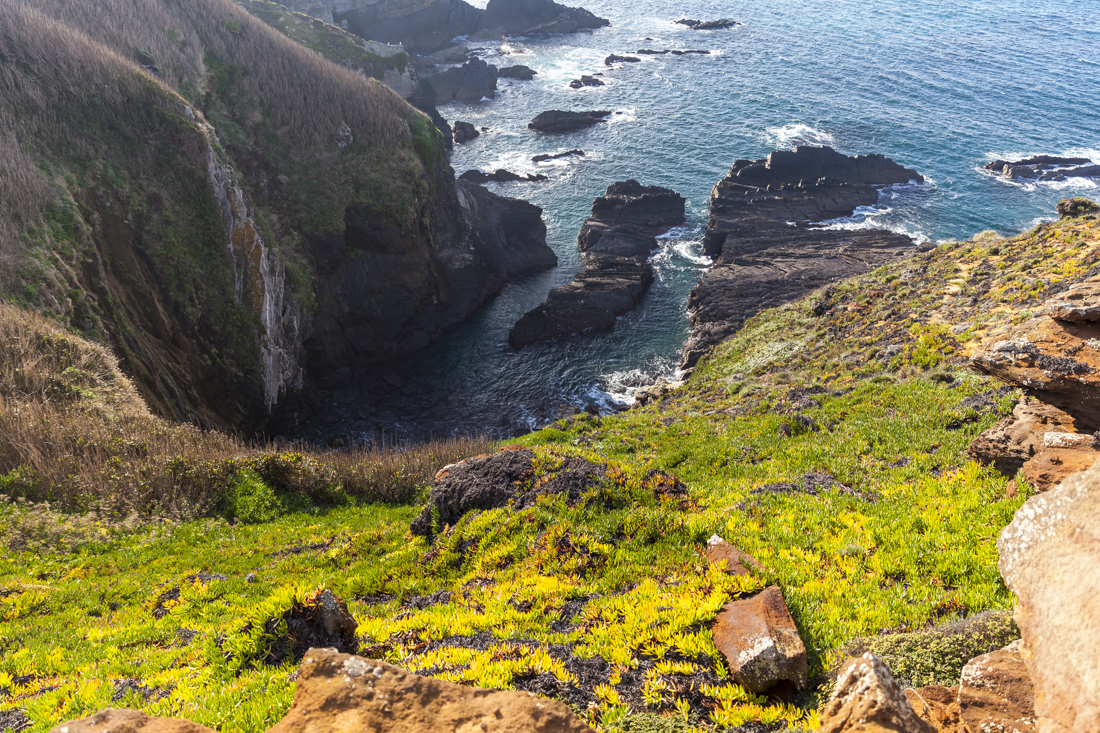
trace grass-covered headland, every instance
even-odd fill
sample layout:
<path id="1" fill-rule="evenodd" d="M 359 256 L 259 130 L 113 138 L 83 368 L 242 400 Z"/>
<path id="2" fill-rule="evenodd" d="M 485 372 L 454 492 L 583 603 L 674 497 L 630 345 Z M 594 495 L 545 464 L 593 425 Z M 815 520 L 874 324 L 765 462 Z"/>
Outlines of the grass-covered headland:
<path id="1" fill-rule="evenodd" d="M 412 453 L 278 452 L 166 423 L 148 414 L 106 351 L 13 308 L 1 309 L 0 487 L 6 498 L 0 517 L 5 548 L 0 571 L 0 721 L 27 721 L 36 732 L 113 704 L 196 721 L 223 731 L 262 731 L 283 716 L 292 698 L 296 661 L 278 653 L 286 611 L 328 588 L 346 600 L 358 623 L 360 651 L 422 673 L 483 686 L 522 688 L 559 697 L 604 730 L 721 729 L 752 721 L 814 727 L 815 692 L 784 703 L 752 695 L 731 682 L 708 626 L 724 602 L 772 583 L 780 585 L 810 654 L 812 685 L 819 695 L 846 647 L 879 649 L 899 676 L 918 684 L 958 680 L 953 644 L 996 643 L 1013 632 L 1002 615 L 969 626 L 961 619 L 1014 605 L 996 570 L 995 537 L 1031 491 L 1006 499 L 1007 478 L 967 459 L 968 444 L 1009 410 L 1019 394 L 965 367 L 974 344 L 1028 314 L 1054 291 L 1100 273 L 1100 225 L 1088 218 L 1050 223 L 1014 240 L 989 235 L 939 248 L 758 316 L 702 364 L 686 386 L 651 404 L 608 419 L 581 415 L 514 442 L 535 452 L 529 491 L 586 461 L 600 469 L 580 495 L 549 494 L 530 506 L 469 513 L 428 540 L 410 533 L 434 469 L 490 447 L 449 444 Z M 737 578 L 707 566 L 701 551 L 716 533 L 762 562 L 756 576 Z"/>

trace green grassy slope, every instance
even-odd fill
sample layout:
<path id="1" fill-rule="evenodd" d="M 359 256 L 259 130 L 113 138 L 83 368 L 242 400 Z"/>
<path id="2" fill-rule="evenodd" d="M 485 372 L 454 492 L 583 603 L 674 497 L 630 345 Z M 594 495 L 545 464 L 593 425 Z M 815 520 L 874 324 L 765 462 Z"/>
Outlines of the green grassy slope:
<path id="1" fill-rule="evenodd" d="M 855 638 L 943 623 L 1014 604 L 997 573 L 995 538 L 1030 492 L 1005 498 L 1008 479 L 967 459 L 966 446 L 1009 409 L 1017 393 L 965 369 L 966 356 L 979 339 L 1036 308 L 1050 286 L 1098 274 L 1100 224 L 1081 219 L 1051 224 L 1016 239 L 960 242 L 851 280 L 799 303 L 763 313 L 714 353 L 683 388 L 652 405 L 610 418 L 576 417 L 516 441 L 536 451 L 537 481 L 558 474 L 570 459 L 583 458 L 606 466 L 606 477 L 571 505 L 559 495 L 518 512 L 507 508 L 470 514 L 428 543 L 407 531 L 420 506 L 367 506 L 303 512 L 249 525 L 209 520 L 121 535 L 74 553 L 9 554 L 0 564 L 0 709 L 24 709 L 37 730 L 113 703 L 196 720 L 224 731 L 261 731 L 284 713 L 292 693 L 294 662 L 266 663 L 282 613 L 323 586 L 345 598 L 358 621 L 362 652 L 437 676 L 479 685 L 524 688 L 561 696 L 603 730 L 723 728 L 754 720 L 816 726 L 813 693 L 789 705 L 754 697 L 730 681 L 708 627 L 723 602 L 771 583 L 780 584 L 808 648 L 814 685 L 827 685 L 826 673 Z M 707 567 L 701 551 L 715 532 L 756 557 L 764 567 L 754 578 L 734 579 Z M 917 661 L 906 666 L 946 683 L 957 669 Z M 901 665 L 923 637 L 899 637 L 890 647 Z M 263 492 L 260 481 L 243 492 Z"/>

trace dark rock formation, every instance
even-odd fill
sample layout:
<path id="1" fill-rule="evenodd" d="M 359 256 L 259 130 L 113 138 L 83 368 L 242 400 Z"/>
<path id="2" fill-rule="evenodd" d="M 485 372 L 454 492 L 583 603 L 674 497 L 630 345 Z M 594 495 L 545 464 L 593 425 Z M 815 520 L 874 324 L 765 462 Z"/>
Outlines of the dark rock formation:
<path id="1" fill-rule="evenodd" d="M 692 332 L 682 354 L 681 368 L 691 369 L 706 352 L 738 331 L 745 320 L 761 310 L 789 302 L 831 282 L 874 268 L 914 250 L 909 237 L 879 230 L 838 231 L 813 227 L 816 222 L 852 215 L 856 208 L 878 202 L 878 186 L 924 180 L 921 175 L 880 155 L 849 157 L 828 148 L 800 147 L 793 151 L 778 151 L 759 161 L 738 160 L 712 193 L 710 219 L 704 242 L 706 254 L 716 259 L 716 265 L 706 273 L 688 298 Z"/>
<path id="2" fill-rule="evenodd" d="M 531 81 L 538 72 L 524 65 L 513 66 L 502 68 L 498 71 L 498 78 L 507 78 Z"/>
<path id="3" fill-rule="evenodd" d="M 584 157 L 586 153 L 582 150 L 577 149 L 558 154 L 540 154 L 532 157 L 532 162 L 538 163 L 553 160 L 561 159 L 574 156 Z"/>
<path id="4" fill-rule="evenodd" d="M 514 277 L 556 264 L 556 256 L 545 243 L 546 229 L 540 208 L 523 201 L 498 196 L 467 181 L 454 181 L 452 172 L 450 182 L 442 175 L 436 180 L 439 193 L 432 246 L 395 229 L 385 219 L 365 210 L 348 212 L 345 233 L 320 242 L 316 250 L 319 275 L 327 286 L 319 289 L 314 336 L 309 342 L 311 370 L 318 385 L 324 387 L 347 383 L 358 366 L 392 358 L 426 346 L 448 326 L 463 320 Z"/>
<path id="5" fill-rule="evenodd" d="M 724 29 L 740 25 L 742 24 L 730 19 L 723 19 L 708 21 L 703 21 L 695 19 L 680 19 L 675 23 L 697 30 L 709 30 Z"/>
<path id="6" fill-rule="evenodd" d="M 454 143 L 459 144 L 464 143 L 479 137 L 480 133 L 475 126 L 470 123 L 461 121 L 456 121 L 453 130 Z"/>
<path id="7" fill-rule="evenodd" d="M 1093 215 L 1100 214 L 1100 205 L 1084 197 L 1077 197 L 1070 199 L 1064 199 L 1057 204 L 1056 210 L 1063 219 L 1089 215 Z"/>
<path id="8" fill-rule="evenodd" d="M 478 102 L 485 98 L 495 98 L 498 74 L 497 68 L 480 59 L 474 59 L 461 66 L 421 73 L 421 78 L 432 86 L 437 95 L 437 104 L 446 104 L 453 101 L 457 101 L 470 104 Z"/>
<path id="9" fill-rule="evenodd" d="M 310 2 L 309 5 L 327 6 L 334 22 L 346 21 L 351 32 L 363 38 L 390 43 L 401 43 L 411 53 L 430 53 L 447 45 L 457 36 L 470 34 L 477 30 L 484 12 L 461 0 L 431 0 L 414 4 L 401 0 L 382 0 L 368 4 L 355 2 L 350 10 L 333 12 L 334 2 Z M 285 0 L 284 4 L 296 9 L 303 4 L 301 0 Z M 301 8 L 314 15 L 318 10 Z"/>
<path id="10" fill-rule="evenodd" d="M 1087 158 L 1079 158 L 1048 156 L 1037 156 L 1016 161 L 997 160 L 989 163 L 983 168 L 988 171 L 1012 180 L 1062 181 L 1072 177 L 1100 177 L 1100 165 Z"/>
<path id="11" fill-rule="evenodd" d="M 527 126 L 531 129 L 541 132 L 547 132 L 551 133 L 572 131 L 594 125 L 601 122 L 612 113 L 607 111 L 572 112 L 566 111 L 552 110 L 540 114 Z"/>
<path id="12" fill-rule="evenodd" d="M 478 29 L 516 35 L 549 34 L 561 34 L 594 29 L 610 25 L 610 21 L 598 17 L 584 9 L 564 6 L 551 0 L 490 0 L 478 25 Z"/>
<path id="13" fill-rule="evenodd" d="M 545 302 L 522 317 L 509 335 L 510 344 L 518 349 L 530 344 L 567 336 L 591 329 L 610 328 L 617 317 L 633 309 L 653 280 L 653 270 L 647 260 L 658 244 L 654 237 L 684 222 L 685 201 L 682 196 L 668 189 L 657 187 L 645 187 L 634 180 L 610 185 L 605 195 L 595 200 L 590 218 L 585 221 L 578 235 L 578 245 L 585 258 L 584 265 L 572 282 L 552 290 Z"/>
<path id="14" fill-rule="evenodd" d="M 712 52 L 708 50 L 671 50 L 669 49 L 663 50 L 641 49 L 636 52 L 640 55 L 673 55 L 677 56 L 690 55 L 708 55 Z"/>
<path id="15" fill-rule="evenodd" d="M 605 65 L 610 66 L 617 62 L 628 63 L 640 63 L 641 59 L 630 56 L 624 56 L 612 54 L 605 59 Z"/>
<path id="16" fill-rule="evenodd" d="M 503 169 L 499 169 L 493 173 L 486 173 L 479 170 L 471 170 L 467 171 L 460 176 L 460 180 L 481 184 L 492 182 L 504 183 L 509 182 L 537 182 L 549 180 L 547 176 L 540 174 L 530 174 L 523 176 Z"/>
<path id="17" fill-rule="evenodd" d="M 445 145 L 448 149 L 452 148 L 454 142 L 452 129 L 437 109 L 438 96 L 432 85 L 422 79 L 417 75 L 414 84 L 413 91 L 406 99 L 412 106 L 427 114 L 443 136 Z"/>
<path id="18" fill-rule="evenodd" d="M 605 86 L 605 82 L 593 76 L 584 75 L 578 80 L 574 80 L 570 82 L 569 86 L 574 89 L 579 89 L 585 87 L 598 87 Z"/>
<path id="19" fill-rule="evenodd" d="M 434 478 L 428 504 L 410 526 L 414 535 L 431 537 L 433 532 L 433 513 L 440 526 L 455 525 L 467 512 L 511 506 L 517 510 L 533 505 L 539 496 L 565 494 L 572 501 L 576 501 L 584 491 L 598 482 L 605 475 L 604 467 L 576 458 L 568 459 L 547 481 L 540 481 L 536 489 L 526 490 L 527 484 L 535 476 L 534 453 L 529 450 L 505 450 L 495 454 L 479 456 L 445 467 Z"/>

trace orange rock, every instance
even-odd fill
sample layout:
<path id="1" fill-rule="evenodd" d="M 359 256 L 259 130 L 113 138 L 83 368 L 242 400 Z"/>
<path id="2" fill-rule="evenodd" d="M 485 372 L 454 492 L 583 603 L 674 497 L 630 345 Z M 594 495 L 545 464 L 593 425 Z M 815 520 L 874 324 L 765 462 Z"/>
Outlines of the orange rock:
<path id="1" fill-rule="evenodd" d="M 1036 733 L 1033 686 L 1017 643 L 1007 648 L 982 655 L 970 661 L 963 669 L 958 698 L 960 717 L 969 730 L 976 732 L 990 730 L 1012 733 Z"/>
<path id="2" fill-rule="evenodd" d="M 413 674 L 384 663 L 322 649 L 310 649 L 303 660 L 293 703 L 286 717 L 268 733 L 362 733 L 366 731 L 396 733 L 593 733 L 563 704 L 523 692 L 480 689 Z"/>
<path id="3" fill-rule="evenodd" d="M 1043 402 L 1068 411 L 1091 426 L 1100 426 L 1100 322 L 1094 321 L 1078 323 L 1064 322 L 1045 315 L 1030 320 L 985 342 L 981 350 L 972 357 L 971 364 L 977 369 L 1024 388 Z"/>
<path id="4" fill-rule="evenodd" d="M 778 586 L 771 586 L 752 598 L 727 603 L 720 612 L 712 629 L 716 646 L 726 659 L 734 680 L 751 692 L 759 694 L 786 679 L 802 690 L 808 684 L 808 668 L 806 650 Z"/>
<path id="5" fill-rule="evenodd" d="M 751 575 L 752 569 L 760 569 L 761 565 L 759 561 L 730 544 L 716 534 L 708 542 L 706 558 L 710 565 L 718 565 L 724 561 L 726 565 L 726 572 L 731 575 L 740 576 Z"/>
<path id="6" fill-rule="evenodd" d="M 911 689 L 904 690 L 905 695 L 917 716 L 929 724 L 936 733 L 966 733 L 961 727 L 961 721 L 958 700 L 958 688 L 949 688 L 938 685 L 933 685 L 915 690 Z"/>
<path id="7" fill-rule="evenodd" d="M 213 733 L 211 729 L 193 722 L 179 719 L 153 717 L 136 710 L 107 708 L 89 717 L 61 724 L 52 729 L 51 733 Z"/>
<path id="8" fill-rule="evenodd" d="M 1016 619 L 1024 639 L 1020 653 L 1034 687 L 1034 707 L 1039 733 L 1095 733 L 1100 730 L 1100 668 L 1097 651 L 1100 646 L 1100 498 L 1100 462 L 1085 472 L 1071 477 L 1050 491 L 1030 498 L 998 537 L 999 568 L 1007 586 L 1017 597 Z"/>
<path id="9" fill-rule="evenodd" d="M 886 666 L 881 660 L 869 653 L 848 661 L 841 669 L 833 695 L 822 712 L 822 724 L 817 733 L 934 733 L 933 727 L 918 716 Z"/>

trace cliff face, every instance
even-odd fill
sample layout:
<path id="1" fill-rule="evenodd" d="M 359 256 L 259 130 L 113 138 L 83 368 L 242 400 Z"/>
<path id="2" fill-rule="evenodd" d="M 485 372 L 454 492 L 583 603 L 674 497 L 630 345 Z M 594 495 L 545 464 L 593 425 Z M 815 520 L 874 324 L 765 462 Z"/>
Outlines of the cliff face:
<path id="1" fill-rule="evenodd" d="M 261 427 L 313 379 L 346 379 L 358 363 L 418 349 L 468 314 L 516 273 L 553 263 L 538 208 L 479 192 L 488 204 L 472 214 L 460 201 L 439 133 L 427 118 L 369 75 L 338 67 L 273 30 L 226 0 L 113 0 L 105 6 L 38 0 L 0 6 L 0 118 L 0 192 L 7 194 L 0 210 L 0 280 L 7 298 L 53 316 L 81 333 L 112 345 L 156 412 L 207 426 L 250 431 Z"/>

